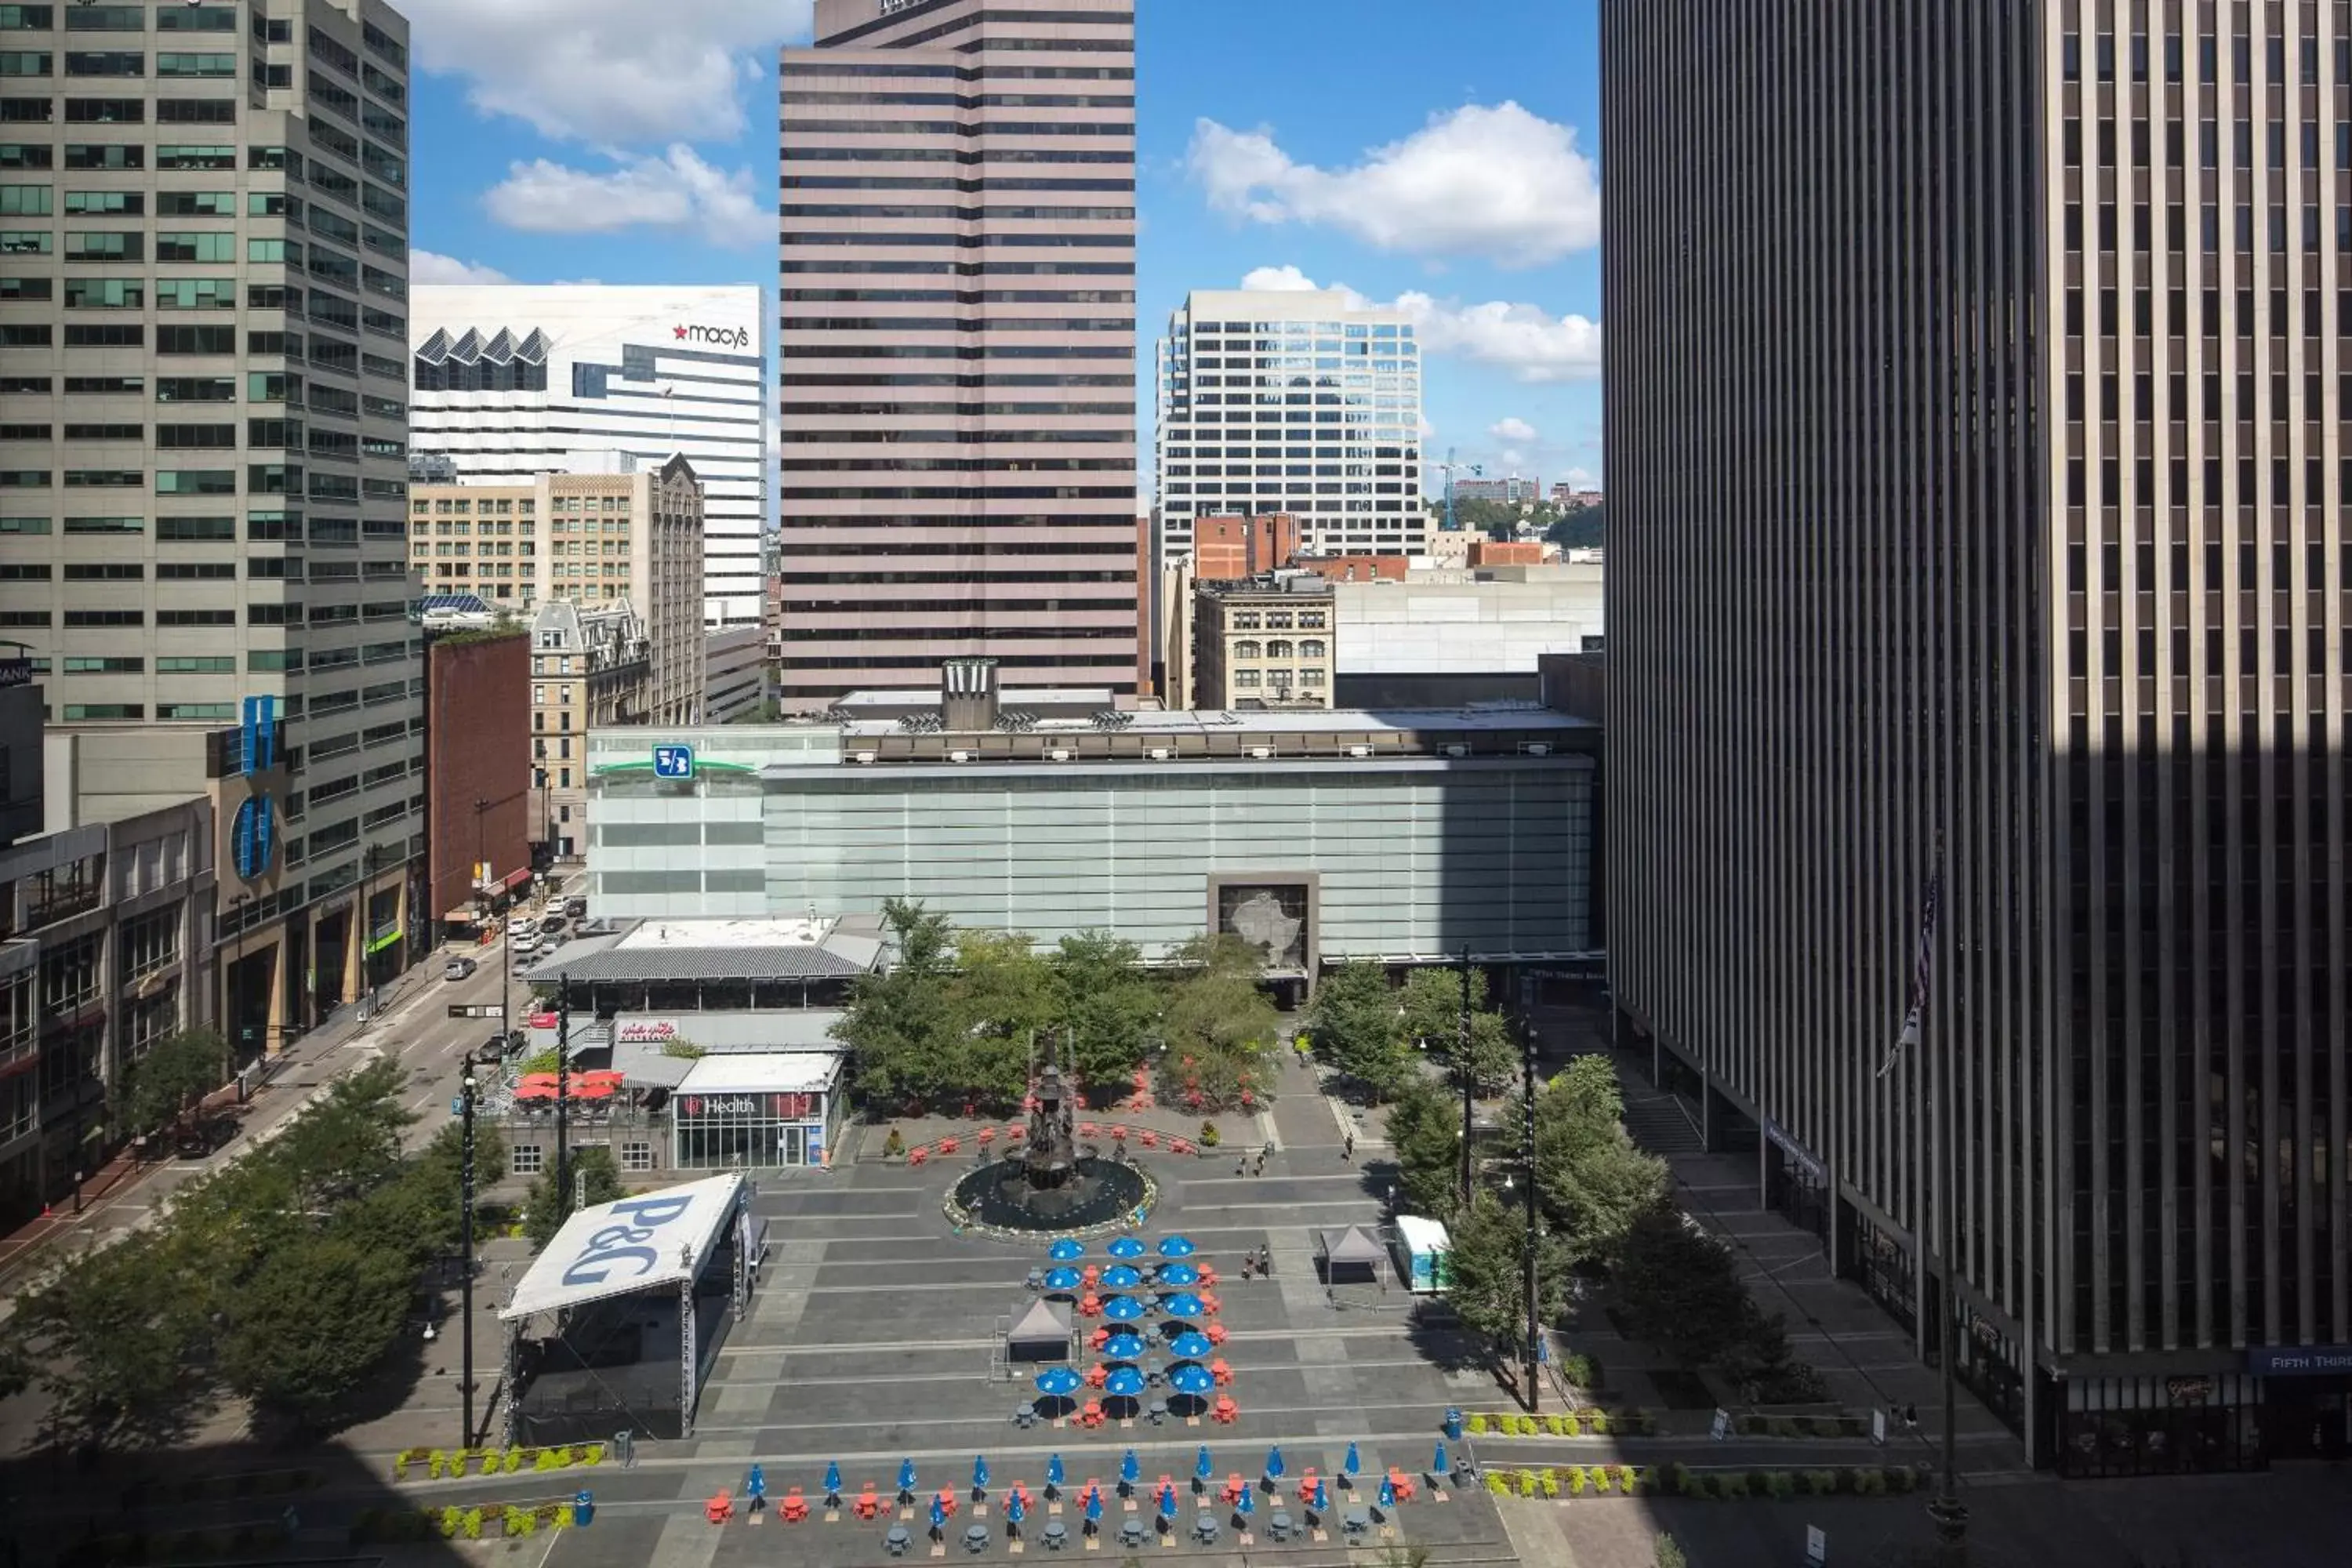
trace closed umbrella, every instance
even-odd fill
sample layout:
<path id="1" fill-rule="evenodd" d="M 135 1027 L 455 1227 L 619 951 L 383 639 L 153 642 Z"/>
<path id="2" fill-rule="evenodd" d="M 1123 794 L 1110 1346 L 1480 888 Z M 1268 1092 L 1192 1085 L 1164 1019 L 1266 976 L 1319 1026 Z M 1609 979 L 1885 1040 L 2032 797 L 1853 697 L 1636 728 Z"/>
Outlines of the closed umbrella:
<path id="1" fill-rule="evenodd" d="M 1254 1490 L 1245 1488 L 1240 1493 L 1236 1501 L 1237 1512 L 1245 1519 L 1254 1513 Z"/>
<path id="2" fill-rule="evenodd" d="M 1213 1392 L 1214 1385 L 1213 1374 L 1206 1368 L 1196 1363 L 1185 1362 L 1171 1367 L 1168 1375 L 1169 1385 L 1181 1394 L 1203 1396 Z"/>
<path id="3" fill-rule="evenodd" d="M 1130 1296 L 1113 1296 L 1102 1303 L 1103 1317 L 1114 1322 L 1130 1322 L 1138 1321 L 1148 1315 L 1149 1309 L 1137 1298 Z"/>
<path id="4" fill-rule="evenodd" d="M 1311 1505 L 1312 1510 L 1318 1514 L 1327 1514 L 1329 1507 L 1327 1485 L 1319 1476 L 1317 1479 Z"/>
<path id="5" fill-rule="evenodd" d="M 1192 1264 L 1172 1262 L 1160 1266 L 1155 1278 L 1160 1284 L 1179 1287 L 1190 1287 L 1197 1284 L 1201 1278 L 1199 1269 Z"/>
<path id="6" fill-rule="evenodd" d="M 1024 1500 L 1021 1492 L 1017 1489 L 1009 1496 L 1005 1507 L 1005 1514 L 1008 1523 L 1017 1525 L 1024 1519 L 1026 1510 Z"/>
<path id="7" fill-rule="evenodd" d="M 1069 1292 L 1076 1290 L 1082 1283 L 1081 1274 L 1076 1269 L 1063 1265 L 1048 1270 L 1042 1279 L 1045 1289 L 1052 1292 Z"/>
<path id="8" fill-rule="evenodd" d="M 1158 1512 L 1164 1518 L 1172 1518 L 1177 1510 L 1176 1493 L 1172 1483 L 1164 1482 L 1159 1495 Z"/>
<path id="9" fill-rule="evenodd" d="M 1170 1348 L 1172 1354 L 1182 1360 L 1196 1360 L 1211 1355 L 1213 1346 L 1205 1336 L 1189 1330 L 1179 1334 L 1173 1341 Z"/>
<path id="10" fill-rule="evenodd" d="M 1139 1462 L 1134 1450 L 1129 1448 L 1125 1451 L 1121 1460 L 1120 1474 L 1122 1481 L 1131 1487 L 1139 1479 Z"/>
<path id="11" fill-rule="evenodd" d="M 1082 1258 L 1085 1252 L 1084 1245 L 1073 1238 L 1062 1237 L 1055 1240 L 1050 1246 L 1048 1251 L 1049 1258 L 1056 1261 L 1071 1261 Z"/>
<path id="12" fill-rule="evenodd" d="M 989 1469 L 984 1456 L 975 1457 L 972 1476 L 972 1485 L 975 1490 L 984 1490 L 989 1483 Z"/>
<path id="13" fill-rule="evenodd" d="M 1079 1373 L 1070 1368 L 1065 1366 L 1050 1368 L 1037 1374 L 1034 1382 L 1040 1393 L 1055 1397 L 1067 1397 L 1073 1395 L 1083 1383 Z"/>
<path id="14" fill-rule="evenodd" d="M 1391 1479 L 1384 1475 L 1381 1479 L 1377 1495 L 1380 1506 L 1384 1510 L 1394 1507 L 1396 1498 L 1395 1489 Z"/>
<path id="15" fill-rule="evenodd" d="M 944 1505 L 939 1498 L 934 1497 L 931 1502 L 929 1511 L 929 1521 L 932 1530 L 936 1531 L 943 1528 L 946 1517 Z"/>
<path id="16" fill-rule="evenodd" d="M 1164 1258 L 1176 1259 L 1189 1258 L 1196 1251 L 1195 1244 L 1189 1238 L 1181 1235 L 1171 1235 L 1162 1238 L 1157 1247 L 1158 1254 Z"/>
<path id="17" fill-rule="evenodd" d="M 1131 1366 L 1120 1366 L 1109 1371 L 1103 1388 L 1108 1394 L 1118 1397 L 1133 1398 L 1140 1397 L 1145 1391 L 1146 1382 L 1142 1372 Z"/>
<path id="18" fill-rule="evenodd" d="M 1285 1465 L 1279 1446 L 1270 1448 L 1265 1463 L 1264 1475 L 1270 1479 L 1279 1480 L 1285 1474 Z"/>
<path id="19" fill-rule="evenodd" d="M 764 1499 L 766 1489 L 763 1466 L 754 1462 L 747 1476 L 746 1489 L 747 1495 L 755 1499 Z"/>
<path id="20" fill-rule="evenodd" d="M 1143 1355 L 1147 1348 L 1144 1341 L 1133 1332 L 1122 1331 L 1109 1336 L 1101 1350 L 1106 1360 L 1114 1362 L 1133 1361 Z"/>
<path id="21" fill-rule="evenodd" d="M 902 1459 L 902 1464 L 898 1478 L 899 1489 L 904 1494 L 911 1494 L 917 1485 L 917 1471 L 910 1458 Z"/>
<path id="22" fill-rule="evenodd" d="M 1099 1279 L 1102 1288 L 1111 1290 L 1129 1290 L 1142 1284 L 1142 1275 L 1131 1266 L 1120 1264 L 1105 1270 Z"/>
<path id="23" fill-rule="evenodd" d="M 1140 1241 L 1130 1236 L 1122 1236 L 1110 1243 L 1106 1251 L 1115 1259 L 1129 1260 L 1145 1256 L 1146 1248 Z"/>
<path id="24" fill-rule="evenodd" d="M 1046 1474 L 1046 1484 L 1049 1489 L 1057 1489 L 1064 1485 L 1066 1478 L 1064 1464 L 1061 1456 L 1056 1452 L 1050 1456 Z"/>
<path id="25" fill-rule="evenodd" d="M 824 1483 L 826 1496 L 831 1497 L 835 1496 L 839 1493 L 842 1482 L 838 1463 L 829 1462 Z"/>
<path id="26" fill-rule="evenodd" d="M 1446 1476 L 1452 1474 L 1448 1453 L 1445 1445 L 1441 1441 L 1435 1447 L 1431 1472 L 1437 1476 Z"/>
<path id="27" fill-rule="evenodd" d="M 1098 1488 L 1090 1487 L 1087 1495 L 1084 1515 L 1089 1523 L 1096 1523 L 1099 1521 L 1103 1511 L 1103 1505 L 1100 1492 Z"/>
<path id="28" fill-rule="evenodd" d="M 1342 1467 L 1345 1474 L 1351 1477 L 1360 1473 L 1360 1459 L 1357 1444 L 1351 1441 L 1345 1454 Z"/>
<path id="29" fill-rule="evenodd" d="M 1197 1478 L 1205 1480 L 1213 1476 L 1213 1465 L 1210 1449 L 1206 1445 L 1202 1445 L 1198 1450 L 1196 1460 L 1195 1472 Z"/>
<path id="30" fill-rule="evenodd" d="M 1161 1302 L 1161 1309 L 1171 1316 L 1182 1320 L 1198 1319 L 1205 1314 L 1206 1306 L 1198 1295 L 1185 1292 L 1165 1297 Z"/>

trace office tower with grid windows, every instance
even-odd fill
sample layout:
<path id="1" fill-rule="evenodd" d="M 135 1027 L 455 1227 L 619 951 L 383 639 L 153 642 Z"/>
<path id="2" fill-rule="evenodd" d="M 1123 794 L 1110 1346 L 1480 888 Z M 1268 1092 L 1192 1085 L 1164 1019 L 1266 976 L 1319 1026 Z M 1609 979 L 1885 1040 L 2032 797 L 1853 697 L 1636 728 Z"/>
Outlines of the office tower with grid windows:
<path id="1" fill-rule="evenodd" d="M 1769 1199 L 1822 1232 L 1834 1259 L 1935 1345 L 1944 1213 L 1958 1215 L 1961 1374 L 2027 1437 L 2037 1461 L 2081 1474 L 2241 1467 L 2346 1447 L 2352 1337 L 2352 899 L 2347 389 L 2352 339 L 2352 5 L 2328 1 L 1916 0 L 1852 8 L 1604 0 L 1612 931 L 1613 1002 L 1718 1140 L 1754 1140 Z M 1941 846 L 1942 888 L 1923 1039 L 1880 1077 L 1913 983 L 1922 904 Z M 1932 1141 L 1922 1103 L 1956 1107 L 1958 1134 Z"/>
<path id="2" fill-rule="evenodd" d="M 979 0 L 817 0 L 814 47 L 783 50 L 781 62 L 781 699 L 787 709 L 819 709 L 856 688 L 937 688 L 943 659 L 993 657 L 1013 683 L 1135 690 L 1138 684 L 1135 442 L 1134 0 L 1055 0 L 1050 8 L 1008 11 Z"/>
<path id="3" fill-rule="evenodd" d="M 1339 291 L 1194 291 L 1172 316 L 1158 351 L 1159 416 L 1156 450 L 1162 560 L 1192 550 L 1197 519 L 1286 513 L 1297 521 L 1302 544 L 1310 554 L 1423 553 L 1426 547 L 1426 512 L 1421 498 L 1421 370 L 1414 325 L 1399 310 L 1364 308 Z"/>
<path id="4" fill-rule="evenodd" d="M 243 1054 L 268 1049 L 399 967 L 417 921 L 410 871 L 421 851 L 422 675 L 405 544 L 408 25 L 378 0 L 29 5 L 0 6 L 0 635 L 26 643 L 49 692 L 52 767 L 64 769 L 77 816 L 112 816 L 209 791 L 222 828 L 219 929 L 224 1026 Z"/>

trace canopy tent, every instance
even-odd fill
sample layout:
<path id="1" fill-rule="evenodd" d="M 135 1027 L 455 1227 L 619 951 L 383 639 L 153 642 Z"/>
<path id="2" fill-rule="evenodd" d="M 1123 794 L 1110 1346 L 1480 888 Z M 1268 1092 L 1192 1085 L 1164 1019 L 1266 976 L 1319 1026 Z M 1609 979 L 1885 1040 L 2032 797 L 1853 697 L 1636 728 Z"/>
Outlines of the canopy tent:
<path id="1" fill-rule="evenodd" d="M 518 1283 L 499 1317 L 511 1323 L 539 1313 L 580 1307 L 605 1299 L 683 1284 L 700 1269 L 744 1200 L 745 1178 L 740 1173 L 730 1173 L 587 1207 L 572 1215 Z"/>
<path id="2" fill-rule="evenodd" d="M 1007 1333 L 1007 1357 L 1013 1361 L 1050 1361 L 1066 1359 L 1070 1355 L 1073 1328 L 1066 1305 L 1041 1299 L 1032 1300 L 1018 1313 Z"/>
<path id="3" fill-rule="evenodd" d="M 1385 1253 L 1381 1244 L 1361 1226 L 1350 1226 L 1334 1237 L 1328 1231 L 1322 1235 L 1326 1284 L 1336 1284 L 1347 1280 L 1378 1284 Z"/>

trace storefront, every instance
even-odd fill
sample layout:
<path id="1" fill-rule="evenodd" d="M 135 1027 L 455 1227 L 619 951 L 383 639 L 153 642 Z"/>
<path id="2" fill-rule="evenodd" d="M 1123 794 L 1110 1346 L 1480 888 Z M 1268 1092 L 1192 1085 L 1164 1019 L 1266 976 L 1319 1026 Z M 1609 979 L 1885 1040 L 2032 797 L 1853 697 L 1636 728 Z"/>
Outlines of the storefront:
<path id="1" fill-rule="evenodd" d="M 1776 1123 L 1767 1119 L 1761 1126 L 1766 1139 L 1766 1180 L 1768 1205 L 1801 1228 L 1824 1239 L 1828 1237 L 1829 1187 L 1825 1167 Z"/>
<path id="2" fill-rule="evenodd" d="M 711 1055 L 697 1060 L 670 1097 L 674 1167 L 683 1170 L 750 1169 L 818 1166 L 827 1163 L 843 1115 L 841 1083 L 843 1058 L 835 1052 Z"/>
<path id="3" fill-rule="evenodd" d="M 2236 1373 L 2066 1378 L 2056 1458 L 2059 1472 L 2067 1477 L 2116 1477 L 2263 1468 L 2267 1465 L 2261 1379 Z"/>
<path id="4" fill-rule="evenodd" d="M 1900 1238 L 1849 1209 L 1853 1252 L 1851 1273 L 1869 1296 L 1894 1318 L 1906 1332 L 1916 1332 L 1917 1321 L 1916 1281 L 1910 1253 Z"/>
<path id="5" fill-rule="evenodd" d="M 2246 1351 L 2247 1371 L 2262 1380 L 2272 1458 L 2282 1460 L 2315 1459 L 2340 1461 L 2352 1455 L 2352 1346 L 2255 1347 Z"/>

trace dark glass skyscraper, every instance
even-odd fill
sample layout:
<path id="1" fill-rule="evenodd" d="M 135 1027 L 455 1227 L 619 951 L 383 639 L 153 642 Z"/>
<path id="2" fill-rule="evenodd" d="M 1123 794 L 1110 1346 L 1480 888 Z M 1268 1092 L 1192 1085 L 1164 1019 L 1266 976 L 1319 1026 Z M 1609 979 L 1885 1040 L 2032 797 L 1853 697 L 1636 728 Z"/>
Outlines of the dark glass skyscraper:
<path id="1" fill-rule="evenodd" d="M 1918 1131 L 1920 1075 L 1949 1065 L 1957 1089 L 1963 1374 L 2028 1436 L 2038 1460 L 2086 1474 L 2233 1466 L 2347 1440 L 2352 987 L 2347 816 L 2347 334 L 2352 332 L 2352 6 L 2334 4 L 2126 4 L 2122 0 L 1894 0 L 1868 6 L 1605 0 L 1612 970 L 1622 1016 L 1703 1081 L 1716 1126 L 1755 1133 L 1765 1179 L 1931 1347 L 1937 1165 Z M 1884 1079 L 1939 840 L 1947 869 L 1924 1043 Z"/>

